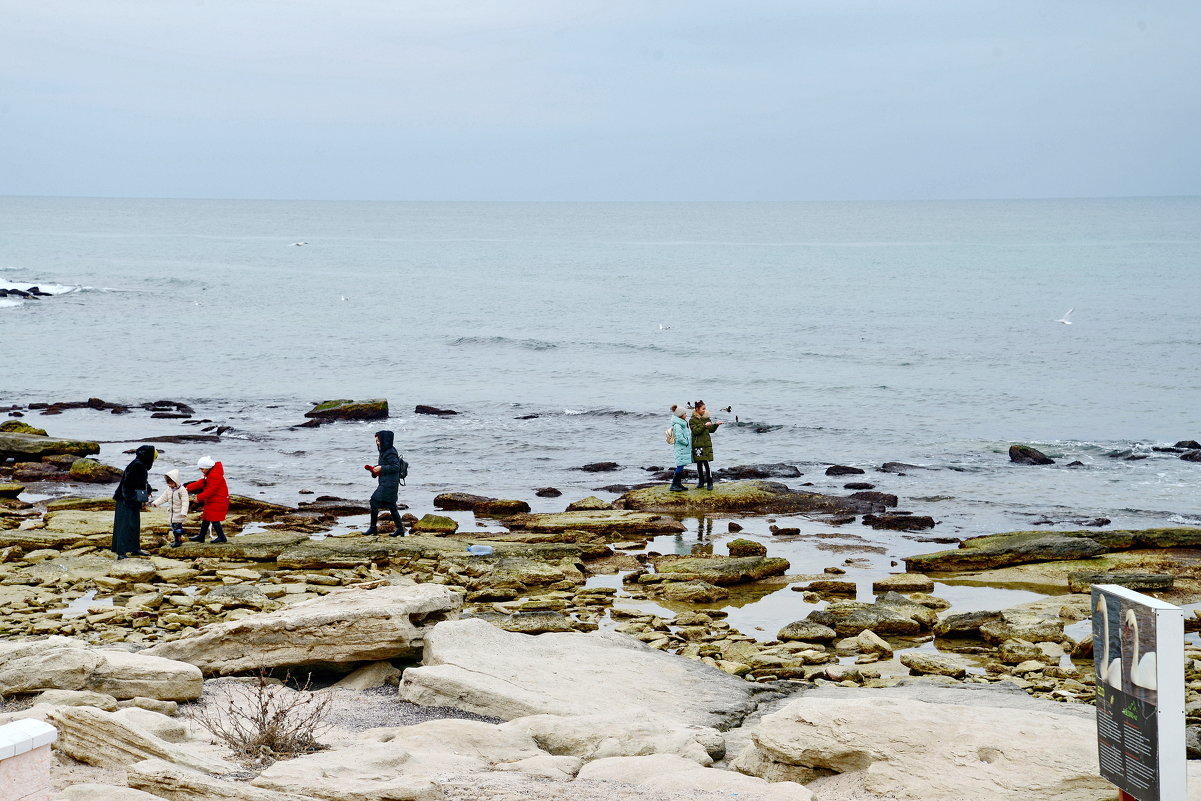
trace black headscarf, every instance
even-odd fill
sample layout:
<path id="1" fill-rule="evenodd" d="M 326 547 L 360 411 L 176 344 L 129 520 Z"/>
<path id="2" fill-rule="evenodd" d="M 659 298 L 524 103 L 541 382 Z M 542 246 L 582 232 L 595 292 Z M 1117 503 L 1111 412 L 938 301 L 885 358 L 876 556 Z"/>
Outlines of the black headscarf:
<path id="1" fill-rule="evenodd" d="M 378 451 L 382 452 L 394 446 L 394 432 L 389 430 L 382 430 L 376 432 L 375 436 L 379 439 Z"/>
<path id="2" fill-rule="evenodd" d="M 149 471 L 152 466 L 156 456 L 156 449 L 150 445 L 143 445 L 136 449 L 134 458 L 125 469 L 120 482 L 114 493 L 114 499 L 123 501 L 133 506 L 136 502 L 134 493 L 139 490 L 149 491 Z"/>

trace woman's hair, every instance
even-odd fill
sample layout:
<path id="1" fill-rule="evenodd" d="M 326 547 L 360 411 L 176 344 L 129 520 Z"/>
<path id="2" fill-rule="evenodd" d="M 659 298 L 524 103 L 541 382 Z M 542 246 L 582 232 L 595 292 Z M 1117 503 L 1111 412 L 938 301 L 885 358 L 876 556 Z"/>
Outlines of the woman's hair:
<path id="1" fill-rule="evenodd" d="M 697 400 L 693 405 L 693 410 L 694 416 L 700 408 L 705 406 L 705 402 L 702 400 Z"/>

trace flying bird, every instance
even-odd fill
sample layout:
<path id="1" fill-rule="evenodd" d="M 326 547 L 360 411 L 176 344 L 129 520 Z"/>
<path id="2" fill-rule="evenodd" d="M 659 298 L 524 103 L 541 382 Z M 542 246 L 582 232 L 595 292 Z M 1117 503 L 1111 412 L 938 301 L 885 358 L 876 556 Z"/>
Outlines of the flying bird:
<path id="1" fill-rule="evenodd" d="M 1070 319 L 1069 319 L 1074 310 L 1074 307 L 1068 310 L 1063 316 L 1063 317 L 1054 321 L 1067 325 L 1071 325 L 1072 323 Z"/>
<path id="2" fill-rule="evenodd" d="M 659 330 L 668 330 L 670 329 L 670 325 L 665 324 L 660 322 L 659 326 Z"/>
<path id="3" fill-rule="evenodd" d="M 295 242 L 290 246 L 305 246 L 309 244 L 305 241 L 300 241 L 296 242 Z"/>

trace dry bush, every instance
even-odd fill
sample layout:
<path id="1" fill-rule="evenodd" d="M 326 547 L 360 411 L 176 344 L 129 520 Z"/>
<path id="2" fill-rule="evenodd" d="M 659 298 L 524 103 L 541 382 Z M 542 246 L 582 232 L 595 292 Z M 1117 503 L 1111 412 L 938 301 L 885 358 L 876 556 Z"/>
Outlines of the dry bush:
<path id="1" fill-rule="evenodd" d="M 323 748 L 317 741 L 318 736 L 331 728 L 327 720 L 332 699 L 330 692 L 310 692 L 311 676 L 294 689 L 287 686 L 291 674 L 285 676 L 284 684 L 277 684 L 270 679 L 266 671 L 259 671 L 253 681 L 229 683 L 224 688 L 228 696 L 219 703 L 208 702 L 190 712 L 190 717 L 219 743 L 228 747 L 242 763 L 263 768 L 276 761 L 314 752 Z"/>

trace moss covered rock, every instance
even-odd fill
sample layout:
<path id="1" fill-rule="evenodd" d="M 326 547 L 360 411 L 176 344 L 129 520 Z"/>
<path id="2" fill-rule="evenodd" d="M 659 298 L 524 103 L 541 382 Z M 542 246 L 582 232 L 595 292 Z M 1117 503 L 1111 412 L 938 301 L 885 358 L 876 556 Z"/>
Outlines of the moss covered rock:
<path id="1" fill-rule="evenodd" d="M 314 406 L 310 411 L 305 413 L 305 417 L 323 420 L 367 420 L 386 419 L 389 415 L 388 401 L 384 399 L 377 399 L 358 401 L 347 399 L 337 399 L 324 401 Z"/>
<path id="2" fill-rule="evenodd" d="M 120 481 L 122 476 L 122 470 L 112 466 L 104 464 L 89 458 L 81 458 L 74 461 L 71 465 L 69 473 L 72 480 L 90 483 L 115 483 Z"/>
<path id="3" fill-rule="evenodd" d="M 783 558 L 767 557 L 713 557 L 711 558 L 686 558 L 660 562 L 655 566 L 658 573 L 665 576 L 680 574 L 705 581 L 711 584 L 722 586 L 728 586 L 757 580 L 786 573 L 790 566 L 789 561 Z"/>
<path id="4" fill-rule="evenodd" d="M 434 506 L 439 509 L 453 511 L 459 510 L 470 511 L 480 516 L 501 517 L 530 512 L 530 506 L 524 501 L 508 499 L 499 499 L 490 497 L 458 492 L 438 494 L 434 499 Z"/>
<path id="5" fill-rule="evenodd" d="M 969 538 L 961 543 L 960 548 L 904 558 L 909 572 L 945 572 L 988 569 L 1041 562 L 1071 561 L 1092 558 L 1109 552 L 1135 549 L 1186 548 L 1201 548 L 1201 528 L 1188 527 L 1135 530 L 1094 531 L 1023 531 Z"/>
<path id="6" fill-rule="evenodd" d="M 25 490 L 25 486 L 19 483 L 0 483 L 0 498 L 17 498 Z"/>
<path id="7" fill-rule="evenodd" d="M 414 523 L 412 528 L 413 532 L 438 536 L 454 534 L 458 528 L 458 522 L 451 518 L 446 516 L 431 514 L 427 514 Z"/>
<path id="8" fill-rule="evenodd" d="M 516 515 L 505 521 L 510 530 L 537 532 L 578 531 L 614 537 L 624 538 L 630 535 L 654 535 L 684 532 L 686 528 L 680 521 L 665 515 L 636 511 L 608 509 L 604 510 Z"/>
<path id="9" fill-rule="evenodd" d="M 32 426 L 22 421 L 16 420 L 8 420 L 0 423 L 0 432 L 9 433 L 18 433 L 39 436 L 48 436 L 47 431 L 44 429 Z"/>
<path id="10" fill-rule="evenodd" d="M 883 510 L 882 506 L 864 500 L 792 490 L 782 483 L 760 480 L 718 483 L 711 492 L 671 492 L 668 484 L 633 490 L 622 495 L 613 505 L 619 508 L 648 511 L 780 514 L 832 513 L 857 514 Z"/>
<path id="11" fill-rule="evenodd" d="M 0 459 L 14 458 L 21 462 L 52 455 L 68 454 L 82 457 L 100 453 L 99 443 L 79 440 L 63 439 L 24 433 L 0 432 Z"/>

